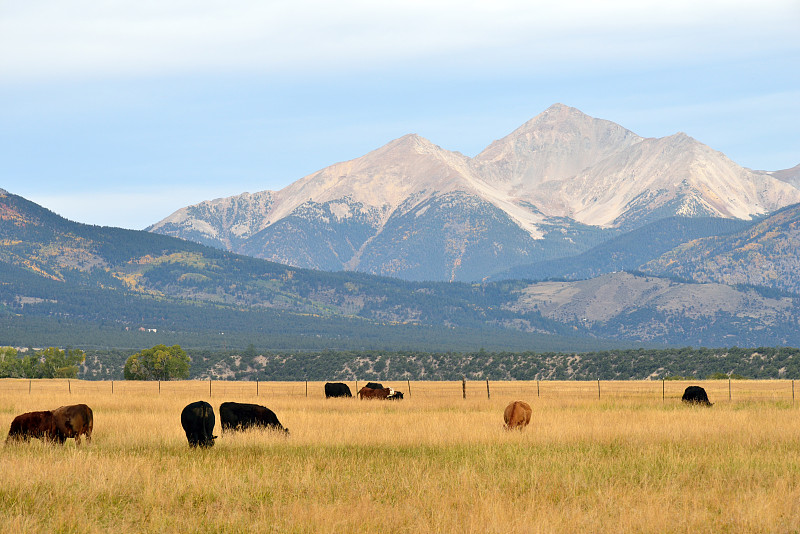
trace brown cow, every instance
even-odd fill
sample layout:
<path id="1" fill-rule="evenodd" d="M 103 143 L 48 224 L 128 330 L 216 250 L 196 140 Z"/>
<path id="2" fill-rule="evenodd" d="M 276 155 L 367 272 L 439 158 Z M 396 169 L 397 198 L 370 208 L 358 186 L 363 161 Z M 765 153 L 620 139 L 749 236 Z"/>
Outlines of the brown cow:
<path id="1" fill-rule="evenodd" d="M 507 430 L 516 429 L 520 429 L 520 430 L 529 424 L 531 418 L 532 412 L 530 405 L 522 401 L 512 401 L 506 408 L 504 412 L 505 427 Z"/>
<path id="2" fill-rule="evenodd" d="M 393 391 L 389 388 L 374 389 L 366 387 L 364 387 L 359 390 L 358 394 L 361 399 L 386 399 Z"/>
<path id="3" fill-rule="evenodd" d="M 75 438 L 76 444 L 80 446 L 81 440 L 81 435 L 85 433 L 87 442 L 91 443 L 91 437 L 93 426 L 93 412 L 86 404 L 78 404 L 59 407 L 52 412 L 58 432 L 59 441 L 63 444 L 67 438 Z"/>
<path id="4" fill-rule="evenodd" d="M 11 424 L 6 442 L 22 440 L 28 442 L 32 436 L 43 440 L 55 440 L 59 439 L 55 419 L 51 411 L 37 411 L 22 414 L 15 417 Z"/>

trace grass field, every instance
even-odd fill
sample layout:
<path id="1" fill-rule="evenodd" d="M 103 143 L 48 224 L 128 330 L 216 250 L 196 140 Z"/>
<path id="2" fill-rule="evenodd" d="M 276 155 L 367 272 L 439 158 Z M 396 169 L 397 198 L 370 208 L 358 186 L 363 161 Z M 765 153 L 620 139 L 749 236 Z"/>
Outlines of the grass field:
<path id="1" fill-rule="evenodd" d="M 470 383 L 464 400 L 461 383 L 410 382 L 384 383 L 407 393 L 401 402 L 322 399 L 322 383 L 294 383 L 260 383 L 235 383 L 213 382 L 194 382 L 156 383 L 114 383 L 107 382 L 0 380 L 0 440 L 16 414 L 84 402 L 94 410 L 94 433 L 91 445 L 57 447 L 38 441 L 4 446 L 0 455 L 0 528 L 4 532 L 415 532 L 800 532 L 800 417 L 789 382 L 733 382 L 701 382 L 716 405 L 710 408 L 683 406 L 678 399 L 686 383 L 666 383 L 656 382 L 603 382 L 593 382 L 491 383 L 490 399 L 484 383 Z M 201 399 L 210 401 L 217 413 L 222 401 L 256 402 L 272 408 L 292 435 L 257 431 L 221 436 L 210 450 L 190 450 L 179 422 L 182 406 Z M 517 398 L 531 403 L 534 412 L 530 427 L 521 432 L 505 432 L 502 427 L 503 407 Z"/>

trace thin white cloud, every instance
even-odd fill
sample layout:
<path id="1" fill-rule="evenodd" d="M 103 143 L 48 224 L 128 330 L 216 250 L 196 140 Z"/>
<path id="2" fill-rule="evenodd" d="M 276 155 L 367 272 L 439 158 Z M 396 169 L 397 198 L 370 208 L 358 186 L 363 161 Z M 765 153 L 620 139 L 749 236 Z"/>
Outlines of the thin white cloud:
<path id="1" fill-rule="evenodd" d="M 0 4 L 0 81 L 170 74 L 237 70 L 269 73 L 320 69 L 329 72 L 371 69 L 397 63 L 427 68 L 508 68 L 530 61 L 595 61 L 599 58 L 612 62 L 659 58 L 689 58 L 705 54 L 731 56 L 772 48 L 798 47 L 797 28 L 800 12 L 795 0 L 670 1 L 620 1 L 566 0 L 555 3 L 520 0 L 465 1 L 401 1 L 321 0 L 171 1 L 7 0 Z"/>

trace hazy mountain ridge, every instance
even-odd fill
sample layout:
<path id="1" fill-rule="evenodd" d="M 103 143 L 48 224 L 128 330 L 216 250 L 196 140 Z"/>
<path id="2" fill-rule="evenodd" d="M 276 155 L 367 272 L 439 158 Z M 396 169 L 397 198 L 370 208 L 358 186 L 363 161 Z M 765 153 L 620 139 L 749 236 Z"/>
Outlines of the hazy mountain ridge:
<path id="1" fill-rule="evenodd" d="M 595 246 L 603 228 L 633 229 L 658 219 L 677 215 L 749 218 L 800 201 L 800 190 L 766 173 L 747 170 L 682 133 L 659 139 L 645 139 L 609 121 L 592 118 L 571 107 L 556 104 L 473 158 L 443 149 L 417 135 L 407 135 L 352 161 L 337 163 L 297 181 L 279 191 L 247 194 L 186 207 L 148 229 L 291 265 L 332 270 L 353 270 L 417 280 L 422 276 L 435 276 L 437 280 L 479 280 L 506 269 L 544 259 L 574 255 Z M 441 223 L 449 217 L 442 211 L 438 217 L 418 217 L 413 225 L 407 216 L 412 210 L 451 204 L 453 219 L 474 220 L 490 206 L 504 213 L 485 228 L 446 233 L 448 242 L 440 244 L 447 250 L 503 250 L 497 261 L 486 253 L 474 255 L 452 254 L 418 255 L 420 246 L 408 236 L 436 235 L 442 227 L 424 228 L 425 221 Z M 342 213 L 360 222 L 343 221 Z M 517 228 L 529 236 L 521 237 Z"/>

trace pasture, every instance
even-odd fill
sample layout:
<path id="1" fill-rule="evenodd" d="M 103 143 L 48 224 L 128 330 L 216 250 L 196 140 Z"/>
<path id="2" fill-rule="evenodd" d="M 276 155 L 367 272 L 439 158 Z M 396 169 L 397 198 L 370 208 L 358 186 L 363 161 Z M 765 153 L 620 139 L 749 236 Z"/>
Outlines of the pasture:
<path id="1" fill-rule="evenodd" d="M 95 412 L 92 444 L 56 446 L 38 441 L 4 446 L 0 455 L 0 526 L 3 532 L 272 532 L 280 533 L 405 532 L 797 532 L 800 527 L 800 414 L 788 381 L 735 381 L 730 395 L 728 382 L 690 382 L 704 386 L 715 405 L 711 408 L 684 406 L 679 400 L 685 384 L 652 382 L 601 382 L 593 382 L 491 383 L 490 399 L 484 383 L 470 382 L 463 400 L 461 383 L 410 382 L 383 382 L 407 394 L 402 401 L 323 399 L 323 383 L 306 383 L 262 383 L 242 382 L 172 382 L 159 384 L 119 382 L 110 382 L 0 380 L 0 439 L 4 439 L 15 414 L 50 409 L 66 404 L 87 403 Z M 221 435 L 218 407 L 224 401 L 253 402 L 272 408 L 292 435 L 259 430 Z M 181 408 L 196 399 L 211 402 L 217 416 L 216 445 L 207 450 L 190 449 L 180 425 Z M 534 410 L 530 425 L 523 431 L 503 431 L 503 410 L 510 400 L 526 400 Z"/>

